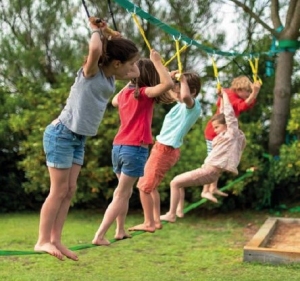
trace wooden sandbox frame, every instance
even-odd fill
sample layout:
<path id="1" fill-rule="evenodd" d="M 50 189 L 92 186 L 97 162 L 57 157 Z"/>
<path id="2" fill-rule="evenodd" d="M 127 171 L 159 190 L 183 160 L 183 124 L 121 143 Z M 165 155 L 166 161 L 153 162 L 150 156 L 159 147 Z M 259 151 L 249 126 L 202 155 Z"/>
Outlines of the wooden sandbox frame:
<path id="1" fill-rule="evenodd" d="M 244 251 L 243 262 L 256 262 L 276 264 L 293 263 L 300 262 L 300 250 L 287 250 L 283 248 L 282 249 L 268 248 L 266 246 L 269 240 L 272 236 L 276 228 L 278 222 L 289 223 L 296 223 L 300 225 L 300 219 L 289 218 L 273 217 L 269 217 L 262 226 L 249 242 L 244 246 Z"/>

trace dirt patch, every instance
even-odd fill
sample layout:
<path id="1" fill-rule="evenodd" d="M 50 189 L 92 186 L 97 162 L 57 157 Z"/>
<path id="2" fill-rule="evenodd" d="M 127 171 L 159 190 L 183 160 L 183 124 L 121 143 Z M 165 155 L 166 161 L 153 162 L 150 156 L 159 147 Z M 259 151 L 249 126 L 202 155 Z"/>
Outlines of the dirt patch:
<path id="1" fill-rule="evenodd" d="M 276 228 L 273 234 L 269 239 L 268 244 L 265 246 L 268 248 L 282 249 L 291 251 L 292 250 L 300 251 L 300 224 L 298 223 L 286 223 L 279 221 L 278 220 L 276 227 Z"/>
<path id="2" fill-rule="evenodd" d="M 256 233 L 259 229 L 259 226 L 253 223 L 248 223 L 246 227 L 244 229 L 244 237 L 245 237 L 247 242 L 251 240 L 252 238 Z"/>

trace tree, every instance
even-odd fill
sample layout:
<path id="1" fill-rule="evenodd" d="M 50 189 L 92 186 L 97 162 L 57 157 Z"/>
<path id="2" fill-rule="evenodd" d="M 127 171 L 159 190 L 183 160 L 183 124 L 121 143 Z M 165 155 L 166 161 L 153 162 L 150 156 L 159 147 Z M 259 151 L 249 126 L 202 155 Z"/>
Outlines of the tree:
<path id="1" fill-rule="evenodd" d="M 56 0 L 36 1 L 31 0 L 21 1 L 0 1 L 0 18 L 2 30 L 0 37 L 1 50 L 0 57 L 0 87 L 1 96 L 0 113 L 2 118 L 0 123 L 1 155 L 1 161 L 9 170 L 10 177 L 4 175 L 0 180 L 2 186 L 7 185 L 7 189 L 3 190 L 2 198 L 11 197 L 8 192 L 10 187 L 14 188 L 14 194 L 22 194 L 16 192 L 16 188 L 25 190 L 27 194 L 31 194 L 35 201 L 40 203 L 49 189 L 49 180 L 42 145 L 43 130 L 47 124 L 56 118 L 64 105 L 78 68 L 80 67 L 87 52 L 89 36 L 88 20 L 82 5 L 81 1 L 60 1 Z M 76 195 L 75 202 L 86 203 L 103 201 L 111 199 L 116 178 L 111 169 L 111 157 L 110 153 L 112 141 L 118 127 L 118 112 L 109 105 L 96 137 L 88 138 L 86 149 L 86 161 L 81 173 L 78 183 L 80 187 Z M 140 46 L 144 46 L 139 32 L 127 11 L 114 5 L 118 28 L 124 36 L 133 39 Z M 174 40 L 162 32 L 158 33 L 144 21 L 144 28 L 151 43 L 155 46 L 157 42 L 164 42 L 159 50 L 166 59 L 175 52 Z M 103 1 L 86 1 L 90 14 L 107 18 L 109 25 L 113 27 L 107 11 L 107 3 Z M 157 113 L 154 127 L 158 130 L 165 112 L 161 106 Z M 154 13 L 170 16 L 168 12 L 156 6 Z M 183 32 L 189 29 L 190 25 L 187 17 Z M 181 16 L 187 16 L 193 8 L 189 4 L 189 10 Z M 148 56 L 147 48 L 143 48 L 142 55 Z M 151 1 L 147 1 L 148 7 L 151 8 Z M 183 56 L 184 69 L 187 63 Z M 174 68 L 178 65 L 174 60 Z M 196 17 L 201 17 L 199 12 Z M 119 84 L 118 89 L 123 85 Z"/>
<path id="2" fill-rule="evenodd" d="M 280 46 L 284 46 L 281 52 L 278 53 L 275 75 L 275 86 L 273 92 L 274 96 L 273 103 L 273 109 L 271 117 L 271 122 L 269 134 L 269 153 L 273 155 L 279 155 L 280 146 L 285 142 L 286 128 L 290 112 L 290 104 L 292 93 L 292 79 L 295 51 L 299 45 L 299 41 L 297 42 L 300 35 L 299 31 L 300 27 L 300 0 L 295 0 L 285 1 L 284 5 L 279 3 L 279 0 L 271 0 L 270 3 L 271 19 L 273 27 L 268 24 L 246 4 L 238 0 L 229 0 L 241 8 L 274 37 L 278 40 Z M 285 16 L 285 23 L 281 18 L 281 13 L 284 6 L 287 5 L 287 10 Z"/>

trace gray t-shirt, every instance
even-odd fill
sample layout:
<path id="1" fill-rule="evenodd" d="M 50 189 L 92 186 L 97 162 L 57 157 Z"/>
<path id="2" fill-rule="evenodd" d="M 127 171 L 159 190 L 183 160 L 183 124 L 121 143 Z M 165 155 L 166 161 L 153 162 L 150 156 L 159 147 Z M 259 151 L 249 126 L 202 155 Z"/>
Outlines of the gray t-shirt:
<path id="1" fill-rule="evenodd" d="M 107 104 L 115 89 L 115 80 L 114 76 L 107 78 L 101 70 L 94 76 L 86 79 L 83 74 L 83 70 L 82 68 L 77 72 L 77 76 L 74 84 L 72 85 L 70 93 L 65 106 L 58 118 L 68 129 L 77 134 L 87 136 L 92 136 L 96 135 L 106 109 Z"/>

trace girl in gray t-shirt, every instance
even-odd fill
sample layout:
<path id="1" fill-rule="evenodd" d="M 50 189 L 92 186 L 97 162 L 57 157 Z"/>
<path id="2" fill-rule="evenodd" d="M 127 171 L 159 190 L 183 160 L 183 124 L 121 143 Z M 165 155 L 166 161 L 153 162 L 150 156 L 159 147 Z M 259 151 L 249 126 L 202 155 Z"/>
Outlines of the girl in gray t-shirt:
<path id="1" fill-rule="evenodd" d="M 115 90 L 115 79 L 129 80 L 138 77 L 140 73 L 136 63 L 139 58 L 138 49 L 132 41 L 121 37 L 119 33 L 109 29 L 104 21 L 97 21 L 92 16 L 89 23 L 92 30 L 87 59 L 78 72 L 65 106 L 58 118 L 48 125 L 44 133 L 43 141 L 47 164 L 50 176 L 50 192 L 41 209 L 38 241 L 33 249 L 38 252 L 46 252 L 61 260 L 65 256 L 75 261 L 79 260 L 77 255 L 62 244 L 61 237 L 63 226 L 70 206 L 71 200 L 75 192 L 77 180 L 83 161 L 86 136 L 95 136 L 103 117 L 108 101 Z"/>

